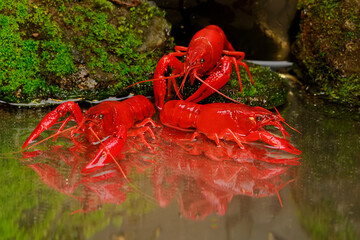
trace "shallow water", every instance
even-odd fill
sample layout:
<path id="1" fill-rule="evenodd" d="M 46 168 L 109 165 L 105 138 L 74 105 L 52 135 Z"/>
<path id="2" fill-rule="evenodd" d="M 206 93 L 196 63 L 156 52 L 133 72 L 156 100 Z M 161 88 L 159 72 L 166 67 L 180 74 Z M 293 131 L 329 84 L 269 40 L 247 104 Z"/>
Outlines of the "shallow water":
<path id="1" fill-rule="evenodd" d="M 2 186 L 0 194 L 0 239 L 236 239 L 360 239 L 360 221 L 359 217 L 360 203 L 360 124 L 358 120 L 335 106 L 325 106 L 307 98 L 301 91 L 293 90 L 289 95 L 289 103 L 279 111 L 291 126 L 299 130 L 301 135 L 289 129 L 292 144 L 302 151 L 300 166 L 264 163 L 267 159 L 263 147 L 251 144 L 251 154 L 237 158 L 238 162 L 211 160 L 203 155 L 218 156 L 217 149 L 202 149 L 202 155 L 191 156 L 174 141 L 165 143 L 161 139 L 162 146 L 156 154 L 148 149 L 138 152 L 134 144 L 130 144 L 123 155 L 127 160 L 120 161 L 122 173 L 113 162 L 101 170 L 85 175 L 79 172 L 91 154 L 92 149 L 84 152 L 77 148 L 72 148 L 71 142 L 64 137 L 59 137 L 55 143 L 49 140 L 33 148 L 42 150 L 38 156 L 23 158 L 21 153 L 7 154 L 21 150 L 21 145 L 37 124 L 52 108 L 20 108 L 0 104 L 1 150 L 1 160 L 0 175 Z M 275 159 L 292 159 L 294 155 L 275 154 Z M 131 140 L 142 146 L 135 138 Z M 156 144 L 148 140 L 156 148 Z"/>

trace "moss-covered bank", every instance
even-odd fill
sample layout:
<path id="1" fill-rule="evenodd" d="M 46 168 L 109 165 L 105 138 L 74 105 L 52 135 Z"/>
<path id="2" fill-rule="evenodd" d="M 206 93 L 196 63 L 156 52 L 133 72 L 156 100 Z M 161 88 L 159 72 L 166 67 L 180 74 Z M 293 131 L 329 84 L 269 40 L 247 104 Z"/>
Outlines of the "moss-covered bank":
<path id="1" fill-rule="evenodd" d="M 323 96 L 333 102 L 342 103 L 351 106 L 360 106 L 360 2 L 356 0 L 328 0 L 324 1 L 316 0 L 299 0 L 298 7 L 301 11 L 301 31 L 294 46 L 294 54 L 298 61 L 302 74 L 301 78 L 304 83 L 309 86 L 312 92 Z"/>
<path id="2" fill-rule="evenodd" d="M 158 59 L 163 55 L 165 50 L 172 44 L 167 35 L 170 27 L 164 18 L 164 12 L 144 1 L 133 7 L 115 4 L 111 1 L 103 0 L 84 0 L 80 1 L 60 0 L 0 0 L 0 99 L 9 102 L 27 102 L 39 99 L 56 98 L 67 99 L 73 97 L 91 99 L 99 99 L 117 95 L 128 95 L 122 89 L 132 83 L 138 81 L 151 78 Z M 150 90 L 149 84 L 143 84 L 136 88 L 138 94 L 147 94 Z"/>
<path id="3" fill-rule="evenodd" d="M 124 92 L 124 88 L 136 82 L 152 78 L 158 60 L 165 54 L 173 50 L 173 41 L 169 35 L 170 27 L 164 18 L 165 13 L 145 0 L 134 6 L 114 4 L 122 1 L 92 0 L 73 1 L 67 0 L 22 0 L 18 1 L 0 0 L 0 100 L 8 102 L 33 102 L 50 98 L 61 99 L 82 98 L 87 100 L 102 99 L 112 96 L 125 96 L 130 93 L 148 95 L 153 95 L 151 82 L 139 84 Z M 283 80 L 276 74 L 265 68 L 258 66 L 250 65 L 250 69 L 255 82 L 255 88 L 251 85 L 245 69 L 241 70 L 244 93 L 240 93 L 237 77 L 233 70 L 232 77 L 228 84 L 221 90 L 224 94 L 247 104 L 271 107 L 282 105 L 286 99 L 286 87 Z M 228 100 L 215 94 L 204 102 L 222 102 Z M 185 90 L 187 96 L 195 91 L 199 85 L 192 88 L 188 86 Z"/>

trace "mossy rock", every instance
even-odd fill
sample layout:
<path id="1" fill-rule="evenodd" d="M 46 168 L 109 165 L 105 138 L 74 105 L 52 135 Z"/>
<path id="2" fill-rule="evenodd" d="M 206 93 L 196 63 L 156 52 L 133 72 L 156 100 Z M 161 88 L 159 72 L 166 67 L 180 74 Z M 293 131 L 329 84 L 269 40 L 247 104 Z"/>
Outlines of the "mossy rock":
<path id="1" fill-rule="evenodd" d="M 297 7 L 301 10 L 301 30 L 293 47 L 293 51 L 298 63 L 301 80 L 308 86 L 311 92 L 324 97 L 332 102 L 341 103 L 350 106 L 360 106 L 360 3 L 356 0 L 330 0 L 326 1 L 300 0 Z"/>
<path id="2" fill-rule="evenodd" d="M 252 85 L 249 77 L 246 71 L 243 67 L 240 67 L 240 75 L 242 84 L 243 92 L 241 92 L 237 75 L 234 69 L 228 82 L 225 86 L 220 89 L 220 92 L 229 97 L 235 100 L 251 106 L 260 106 L 269 109 L 283 105 L 287 101 L 288 85 L 286 80 L 277 73 L 273 71 L 269 68 L 250 63 L 246 63 L 249 67 L 255 85 Z M 234 102 L 216 93 L 200 102 L 201 103 L 226 102 Z M 184 88 L 184 96 L 185 98 L 193 94 L 200 84 L 197 80 L 194 88 L 188 86 Z"/>
<path id="3" fill-rule="evenodd" d="M 77 98 L 82 98 L 90 100 L 101 99 L 111 96 L 127 96 L 130 92 L 122 90 L 132 83 L 147 79 L 151 79 L 157 62 L 173 45 L 172 40 L 169 35 L 170 27 L 164 18 L 165 12 L 145 1 L 137 1 L 137 5 L 133 6 L 114 4 L 118 1 L 98 0 L 84 0 L 80 1 L 60 0 L 0 0 L 0 100 L 8 102 L 27 102 L 52 98 L 62 99 Z M 132 93 L 148 95 L 152 94 L 152 83 L 146 83 L 131 89 Z"/>

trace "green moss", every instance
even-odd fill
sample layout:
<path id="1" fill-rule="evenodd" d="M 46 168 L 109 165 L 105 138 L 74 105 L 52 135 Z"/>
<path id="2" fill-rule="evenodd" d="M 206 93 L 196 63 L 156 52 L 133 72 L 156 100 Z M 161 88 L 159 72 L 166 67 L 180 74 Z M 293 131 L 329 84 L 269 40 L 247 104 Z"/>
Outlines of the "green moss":
<path id="1" fill-rule="evenodd" d="M 2 27 L 0 31 L 0 95 L 2 99 L 10 101 L 18 100 L 17 98 L 28 98 L 32 92 L 40 90 L 45 84 L 44 78 L 38 74 L 40 70 L 40 59 L 37 54 L 39 43 L 31 39 L 23 40 L 20 35 L 19 26 L 14 16 L 10 16 L 0 15 L 0 22 Z"/>
<path id="2" fill-rule="evenodd" d="M 272 71 L 268 68 L 250 64 L 249 66 L 255 85 L 250 85 L 250 80 L 248 76 L 244 70 L 241 74 L 241 78 L 243 83 L 243 94 L 239 91 L 235 91 L 233 95 L 230 95 L 232 98 L 239 101 L 252 106 L 261 106 L 266 108 L 270 108 L 277 107 L 283 105 L 286 101 L 288 87 L 285 79 L 281 77 L 278 73 Z M 233 77 L 230 83 L 233 89 L 239 89 L 239 84 L 236 78 Z"/>
<path id="3" fill-rule="evenodd" d="M 360 106 L 360 71 L 357 61 L 360 52 L 358 43 L 360 38 L 360 9 L 351 5 L 351 1 L 339 1 L 335 0 L 319 1 L 301 0 L 298 6 L 302 11 L 302 15 L 301 32 L 298 36 L 294 53 L 298 60 L 302 75 L 302 81 L 312 87 L 310 91 L 321 95 L 332 101 L 349 105 Z"/>
<path id="4" fill-rule="evenodd" d="M 50 74 L 54 74 L 57 76 L 62 77 L 69 74 L 74 73 L 76 70 L 71 53 L 69 47 L 65 44 L 59 39 L 45 42 L 42 45 L 42 60 L 44 63 L 46 69 Z"/>
<path id="5" fill-rule="evenodd" d="M 114 6 L 113 5 L 110 1 L 106 0 L 92 0 L 91 2 L 93 3 L 96 8 L 108 10 L 112 11 L 114 10 Z"/>
<path id="6" fill-rule="evenodd" d="M 128 17 L 122 16 L 117 16 L 92 10 L 88 7 L 84 6 L 76 6 L 68 11 L 65 20 L 66 24 L 70 25 L 75 31 L 82 31 L 81 35 L 74 36 L 74 41 L 79 50 L 85 52 L 85 56 L 88 60 L 88 65 L 92 71 L 101 71 L 105 73 L 115 73 L 115 77 L 116 83 L 106 90 L 113 93 L 117 92 L 134 82 L 151 78 L 153 72 L 157 62 L 156 61 L 160 56 L 160 52 L 156 51 L 148 53 L 140 53 L 135 50 L 143 43 L 141 38 L 142 30 L 133 26 L 139 26 L 147 27 L 152 16 L 163 16 L 163 13 L 156 8 L 149 7 L 145 4 L 131 9 Z M 120 25 L 116 26 L 110 23 L 110 19 L 116 18 Z M 147 89 L 144 85 L 141 89 Z"/>
<path id="7" fill-rule="evenodd" d="M 17 1 L 0 0 L 0 21 L 1 25 L 0 36 L 0 99 L 10 102 L 27 102 L 35 99 L 52 98 L 84 97 L 92 99 L 117 95 L 126 95 L 130 92 L 120 92 L 123 88 L 135 82 L 151 78 L 158 59 L 164 54 L 164 49 L 151 49 L 147 52 L 140 52 L 136 50 L 144 43 L 142 33 L 148 28 L 151 21 L 154 17 L 164 17 L 164 12 L 155 7 L 149 6 L 146 2 L 129 9 L 116 6 L 109 1 L 101 0 L 74 1 L 26 0 Z M 79 82 L 74 82 L 72 75 L 77 73 L 79 66 L 84 66 L 90 70 L 90 77 L 98 83 L 96 89 L 83 89 L 78 87 Z M 137 94 L 150 94 L 150 83 L 131 89 Z"/>

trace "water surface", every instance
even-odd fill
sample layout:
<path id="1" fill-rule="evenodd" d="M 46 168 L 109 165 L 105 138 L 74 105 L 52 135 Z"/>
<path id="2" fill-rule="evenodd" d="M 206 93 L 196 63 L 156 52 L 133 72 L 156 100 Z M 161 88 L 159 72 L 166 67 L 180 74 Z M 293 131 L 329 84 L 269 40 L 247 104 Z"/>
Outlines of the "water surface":
<path id="1" fill-rule="evenodd" d="M 289 103 L 279 111 L 291 126 L 299 130 L 302 134 L 288 129 L 291 136 L 291 143 L 303 152 L 300 159 L 301 165 L 270 164 L 265 162 L 264 148 L 257 145 L 252 146 L 250 155 L 242 157 L 243 162 L 218 161 L 213 149 L 202 149 L 201 155 L 188 156 L 176 141 L 164 143 L 168 145 L 155 153 L 145 147 L 143 151 L 136 151 L 138 145 L 142 147 L 141 141 L 130 144 L 125 153 L 126 161 L 120 161 L 122 172 L 113 162 L 100 171 L 87 175 L 81 175 L 79 171 L 94 150 L 83 151 L 73 147 L 70 141 L 61 137 L 55 142 L 49 140 L 36 147 L 41 153 L 36 153 L 30 158 L 22 158 L 22 153 L 8 154 L 21 150 L 22 144 L 40 120 L 55 107 L 35 108 L 22 108 L 0 105 L 0 126 L 2 131 L 0 140 L 1 158 L 0 176 L 2 185 L 0 196 L 0 229 L 1 239 L 211 239 L 358 239 L 360 235 L 360 221 L 358 213 L 360 209 L 360 124 L 357 118 L 335 106 L 325 106 L 308 99 L 298 90 L 293 90 L 289 95 Z M 276 161 L 293 159 L 294 155 L 275 154 Z M 214 158 L 203 156 L 211 153 Z"/>

